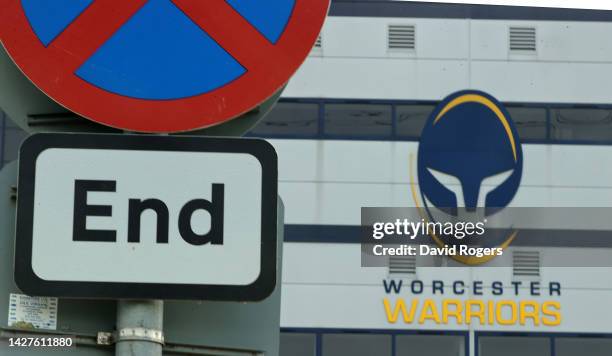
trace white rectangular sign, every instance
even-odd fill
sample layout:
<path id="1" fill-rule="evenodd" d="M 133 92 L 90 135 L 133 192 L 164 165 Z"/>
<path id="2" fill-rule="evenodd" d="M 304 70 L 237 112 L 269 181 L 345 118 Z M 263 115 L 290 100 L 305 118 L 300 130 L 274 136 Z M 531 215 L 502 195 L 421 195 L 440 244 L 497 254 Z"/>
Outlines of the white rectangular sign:
<path id="1" fill-rule="evenodd" d="M 216 299 L 255 300 L 266 296 L 275 287 L 277 163 L 273 148 L 262 140 L 112 135 L 70 135 L 47 134 L 31 136 L 21 148 L 18 202 L 17 255 L 16 281 L 24 292 L 35 295 L 110 297 Z"/>

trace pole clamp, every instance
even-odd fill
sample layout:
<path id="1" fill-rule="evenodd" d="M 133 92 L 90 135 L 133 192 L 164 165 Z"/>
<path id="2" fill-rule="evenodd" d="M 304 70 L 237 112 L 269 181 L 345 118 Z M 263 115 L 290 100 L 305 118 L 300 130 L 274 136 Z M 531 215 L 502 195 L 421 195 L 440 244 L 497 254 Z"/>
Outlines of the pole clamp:
<path id="1" fill-rule="evenodd" d="M 123 328 L 113 333 L 105 332 L 98 332 L 97 337 L 97 343 L 100 345 L 111 345 L 123 341 L 144 341 L 156 343 L 164 345 L 165 341 L 163 331 L 159 330 L 142 328 L 143 327 L 137 327 L 133 328 Z"/>

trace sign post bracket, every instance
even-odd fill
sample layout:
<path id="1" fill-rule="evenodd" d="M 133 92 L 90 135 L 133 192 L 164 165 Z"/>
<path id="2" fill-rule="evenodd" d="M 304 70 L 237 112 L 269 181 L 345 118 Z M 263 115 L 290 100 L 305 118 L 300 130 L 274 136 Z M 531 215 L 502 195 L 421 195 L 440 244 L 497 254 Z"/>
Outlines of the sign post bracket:
<path id="1" fill-rule="evenodd" d="M 116 356 L 139 356 L 143 355 L 154 356 L 161 356 L 163 345 L 163 300 L 157 300 L 136 301 L 132 300 L 119 300 L 117 303 L 117 333 L 115 337 L 116 344 L 115 351 Z M 140 330 L 144 331 L 144 333 L 134 332 Z"/>

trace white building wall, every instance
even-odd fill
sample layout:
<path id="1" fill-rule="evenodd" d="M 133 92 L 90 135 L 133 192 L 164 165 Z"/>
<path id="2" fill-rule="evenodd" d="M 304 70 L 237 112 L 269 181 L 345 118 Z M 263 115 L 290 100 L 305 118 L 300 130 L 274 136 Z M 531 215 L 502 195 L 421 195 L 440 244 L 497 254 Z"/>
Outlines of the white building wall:
<path id="1" fill-rule="evenodd" d="M 452 92 L 469 88 L 483 90 L 506 102 L 589 103 L 612 103 L 612 24 L 595 22 L 517 21 L 438 19 L 329 17 L 322 33 L 323 50 L 309 58 L 289 84 L 283 95 L 292 98 L 331 98 L 421 100 L 440 100 Z M 359 225 L 361 206 L 414 206 L 410 191 L 410 156 L 416 157 L 417 142 L 270 140 L 279 153 L 279 190 L 285 204 L 286 224 L 341 225 Z M 383 291 L 382 280 L 389 276 L 386 268 L 360 268 L 360 245 L 333 243 L 286 243 L 284 248 L 282 326 L 316 328 L 413 329 L 467 329 L 467 326 L 409 325 L 387 323 L 382 305 Z M 540 145 L 524 145 L 524 171 L 521 187 L 511 205 L 523 207 L 612 207 L 612 146 Z M 549 268 L 542 268 L 541 282 L 556 281 L 563 283 L 562 296 L 555 299 L 562 303 L 563 323 L 557 327 L 513 326 L 502 330 L 573 332 L 612 332 L 612 310 L 606 306 L 612 298 L 612 268 Z M 499 281 L 509 284 L 513 280 L 511 268 L 431 268 L 419 267 L 416 278 L 430 284 L 432 280 Z M 509 25 L 527 25 L 537 27 L 537 53 L 528 55 L 509 53 L 508 30 Z M 416 26 L 416 51 L 392 52 L 386 48 L 386 33 L 388 24 L 412 24 Z M 612 260 L 612 251 L 605 249 L 566 249 L 544 252 L 544 258 L 561 258 L 577 253 L 603 260 Z M 494 329 L 500 330 L 499 326 L 471 326 L 480 330 Z"/>
<path id="2" fill-rule="evenodd" d="M 612 317 L 612 311 L 608 306 L 612 293 L 612 284 L 609 278 L 612 268 L 591 268 L 585 269 L 563 268 L 543 268 L 541 282 L 545 286 L 550 280 L 562 283 L 562 296 L 550 297 L 544 291 L 541 297 L 531 297 L 526 284 L 517 297 L 510 291 L 512 278 L 511 269 L 506 267 L 486 268 L 430 268 L 424 267 L 418 268 L 416 277 L 426 284 L 425 293 L 414 296 L 408 292 L 403 292 L 399 295 L 409 300 L 414 297 L 420 299 L 431 298 L 438 300 L 444 297 L 453 299 L 512 300 L 553 300 L 561 303 L 562 323 L 558 326 L 536 326 L 529 322 L 525 326 L 473 325 L 437 325 L 432 322 L 405 324 L 401 320 L 394 324 L 387 322 L 382 298 L 395 296 L 385 294 L 382 285 L 382 280 L 388 277 L 386 268 L 360 268 L 360 247 L 356 244 L 320 244 L 286 243 L 284 249 L 283 281 L 281 315 L 281 326 L 297 328 L 386 329 L 509 331 L 593 333 L 612 333 L 612 327 L 609 322 Z M 484 296 L 465 295 L 457 297 L 447 291 L 445 296 L 431 294 L 431 280 L 439 280 L 449 283 L 460 279 L 469 285 L 472 281 L 483 281 L 485 286 L 493 281 L 502 281 L 509 291 L 500 297 L 490 295 L 490 290 L 484 289 Z"/>
<path id="3" fill-rule="evenodd" d="M 502 101 L 571 103 L 608 103 L 612 101 L 612 92 L 608 89 L 612 74 L 612 24 L 599 22 L 515 21 L 452 19 L 329 17 L 322 32 L 322 55 L 310 57 L 291 81 L 283 95 L 289 97 L 439 100 L 455 90 L 471 88 L 487 91 Z M 522 26 L 535 26 L 537 30 L 537 53 L 528 55 L 509 53 L 508 28 L 513 25 Z M 386 44 L 387 28 L 388 24 L 411 24 L 416 26 L 416 51 L 388 51 Z"/>
<path id="4" fill-rule="evenodd" d="M 316 140 L 270 140 L 277 150 L 279 158 L 279 190 L 287 206 L 286 219 L 287 224 L 359 225 L 361 206 L 414 207 L 410 186 L 410 156 L 416 158 L 418 142 Z M 521 187 L 510 206 L 524 207 L 612 207 L 612 146 L 580 145 L 557 145 L 523 144 L 524 167 Z M 453 182 L 444 182 L 451 186 Z"/>
<path id="5" fill-rule="evenodd" d="M 369 206 L 415 206 L 410 191 L 410 155 L 416 156 L 417 142 L 271 140 L 279 155 L 279 190 L 285 204 L 286 224 L 337 225 L 360 225 L 360 207 Z M 285 243 L 282 326 L 289 327 L 375 328 L 411 328 L 401 323 L 390 324 L 386 321 L 382 304 L 384 293 L 381 281 L 389 276 L 386 268 L 361 268 L 359 244 L 337 244 L 331 243 Z M 544 145 L 523 145 L 524 167 L 521 187 L 511 205 L 517 207 L 612 207 L 612 146 Z M 612 326 L 604 321 L 612 317 L 612 310 L 605 308 L 606 300 L 612 299 L 612 268 L 574 268 L 544 267 L 541 282 L 559 281 L 563 288 L 562 297 L 558 299 L 563 305 L 563 324 L 558 327 L 510 327 L 503 330 L 597 332 L 612 332 Z M 455 281 L 502 281 L 508 286 L 513 279 L 511 268 L 418 268 L 417 277 L 430 284 L 432 280 Z M 564 258 L 582 258 L 601 261 L 602 266 L 612 259 L 612 250 L 577 248 L 536 249 L 542 252 L 543 265 L 563 265 Z M 411 326 L 420 329 L 461 329 L 467 326 L 440 326 L 426 324 Z M 494 260 L 494 265 L 509 264 L 511 247 L 505 255 Z M 497 327 L 483 326 L 475 329 L 486 330 Z M 504 294 L 505 298 L 514 299 L 513 295 Z"/>

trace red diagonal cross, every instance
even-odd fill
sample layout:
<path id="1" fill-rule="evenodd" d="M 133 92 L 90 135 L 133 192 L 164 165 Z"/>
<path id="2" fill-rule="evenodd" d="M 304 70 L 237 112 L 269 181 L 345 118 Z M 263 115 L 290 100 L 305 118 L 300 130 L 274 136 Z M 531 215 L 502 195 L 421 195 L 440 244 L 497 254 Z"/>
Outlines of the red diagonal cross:
<path id="1" fill-rule="evenodd" d="M 149 132 L 172 132 L 187 131 L 219 124 L 246 113 L 269 98 L 282 87 L 305 59 L 323 23 L 330 0 L 295 0 L 294 9 L 282 35 L 275 44 L 270 43 L 260 32 L 224 0 L 168 0 L 189 18 L 248 70 L 241 77 L 213 91 L 199 95 L 175 100 L 145 100 L 116 94 L 88 83 L 76 75 L 75 71 L 147 4 L 147 0 L 96 0 L 75 19 L 49 46 L 45 47 L 33 30 L 19 0 L 0 0 L 0 40 L 13 60 L 27 77 L 43 92 L 68 109 L 82 116 L 103 124 L 127 130 Z"/>
<path id="2" fill-rule="evenodd" d="M 82 13 L 55 39 L 51 42 L 47 48 L 52 51 L 61 51 L 66 54 L 64 63 L 66 68 L 70 68 L 74 71 L 93 55 L 98 48 L 104 43 L 128 21 L 135 13 L 139 11 L 148 0 L 116 1 L 118 0 L 96 0 Z"/>
<path id="3" fill-rule="evenodd" d="M 276 62 L 285 60 L 284 56 L 277 54 L 274 46 L 243 17 L 237 12 L 224 0 L 171 0 L 179 9 L 216 41 L 242 65 L 249 70 L 253 70 L 266 62 L 262 57 L 274 58 Z M 74 70 L 81 66 L 101 46 L 147 3 L 147 0 L 118 1 L 114 0 L 96 0 L 48 46 L 48 50 L 59 51 L 69 54 L 66 58 L 65 66 Z"/>
<path id="4" fill-rule="evenodd" d="M 193 21 L 220 44 L 229 53 L 248 70 L 252 70 L 263 62 L 262 58 L 273 58 L 281 61 L 285 60 L 270 42 L 224 0 L 171 0 L 178 7 Z"/>

